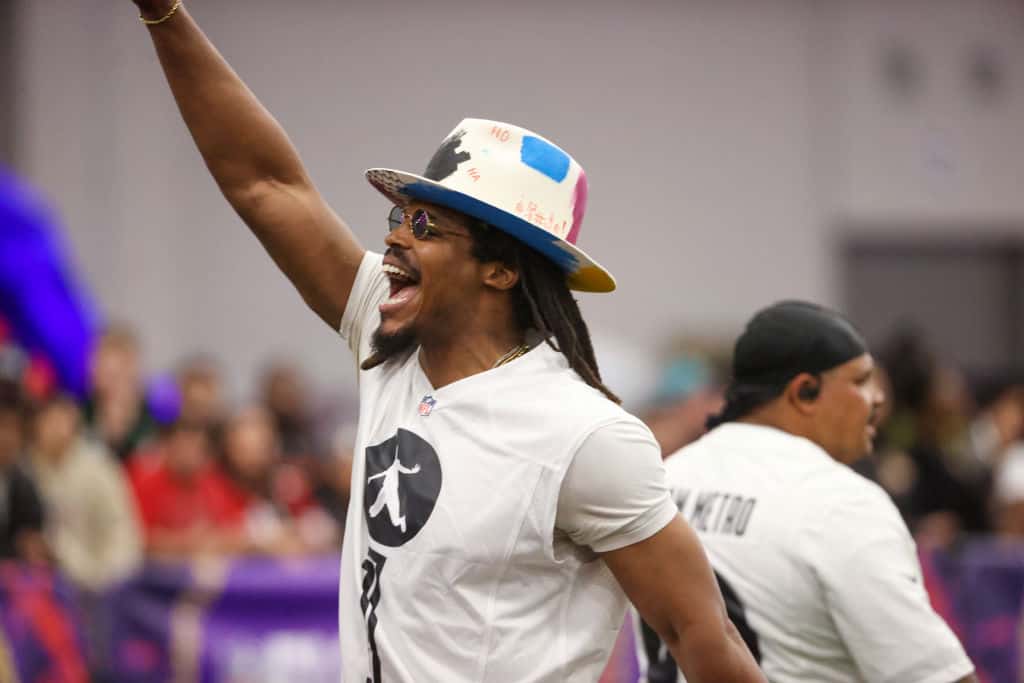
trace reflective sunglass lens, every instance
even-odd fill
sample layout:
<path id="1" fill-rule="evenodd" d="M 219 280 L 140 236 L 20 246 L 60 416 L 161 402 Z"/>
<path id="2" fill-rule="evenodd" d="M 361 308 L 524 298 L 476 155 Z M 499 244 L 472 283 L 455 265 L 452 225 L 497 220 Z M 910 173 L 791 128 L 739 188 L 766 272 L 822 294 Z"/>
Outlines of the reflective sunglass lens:
<path id="1" fill-rule="evenodd" d="M 428 214 L 423 209 L 418 209 L 413 212 L 411 223 L 411 229 L 414 236 L 418 239 L 424 239 L 428 232 L 430 222 Z"/>
<path id="2" fill-rule="evenodd" d="M 402 225 L 404 221 L 404 212 L 401 207 L 395 206 L 389 211 L 388 220 L 389 231 L 393 231 Z"/>

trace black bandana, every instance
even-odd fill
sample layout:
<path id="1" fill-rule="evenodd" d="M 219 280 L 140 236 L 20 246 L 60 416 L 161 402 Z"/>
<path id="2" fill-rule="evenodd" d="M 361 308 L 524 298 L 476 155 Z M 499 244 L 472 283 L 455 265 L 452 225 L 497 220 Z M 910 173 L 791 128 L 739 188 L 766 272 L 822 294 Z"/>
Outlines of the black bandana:
<path id="1" fill-rule="evenodd" d="M 749 322 L 736 343 L 733 356 L 733 381 L 737 383 L 766 386 L 783 385 L 800 373 L 820 373 L 853 359 L 867 352 L 867 344 L 850 322 L 834 311 L 812 303 L 799 301 L 782 301 L 759 311 Z"/>

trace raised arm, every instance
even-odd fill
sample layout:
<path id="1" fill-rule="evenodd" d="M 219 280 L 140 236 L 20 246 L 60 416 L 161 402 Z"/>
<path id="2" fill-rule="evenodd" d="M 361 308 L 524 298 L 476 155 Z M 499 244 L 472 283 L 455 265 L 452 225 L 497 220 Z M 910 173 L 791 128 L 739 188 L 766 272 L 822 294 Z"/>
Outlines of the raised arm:
<path id="1" fill-rule="evenodd" d="M 681 517 L 676 517 L 668 526 L 646 540 L 606 553 L 602 557 L 644 619 L 661 636 L 689 683 L 767 683 L 736 629 L 727 617 L 725 606 L 711 568 L 697 537 Z"/>
<path id="2" fill-rule="evenodd" d="M 164 72 L 182 116 L 206 164 L 226 198 L 311 307 L 330 326 L 337 330 L 364 250 L 342 220 L 329 208 L 311 181 L 286 133 L 243 83 L 195 23 L 183 5 L 165 21 L 148 27 Z M 169 14 L 175 0 L 134 0 L 144 18 L 156 20 Z"/>

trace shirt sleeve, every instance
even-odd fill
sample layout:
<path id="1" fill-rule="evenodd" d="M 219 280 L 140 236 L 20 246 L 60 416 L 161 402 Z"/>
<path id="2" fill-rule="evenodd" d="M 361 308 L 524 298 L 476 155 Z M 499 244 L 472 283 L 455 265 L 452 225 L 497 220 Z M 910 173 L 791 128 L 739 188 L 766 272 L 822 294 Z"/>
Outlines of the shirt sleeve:
<path id="1" fill-rule="evenodd" d="M 367 250 L 360 264 L 338 331 L 341 337 L 347 341 L 355 357 L 358 366 L 370 353 L 370 342 L 372 334 L 379 325 L 380 317 L 378 307 L 387 297 L 389 290 L 389 281 L 382 269 L 383 255 Z"/>
<path id="2" fill-rule="evenodd" d="M 949 683 L 972 673 L 973 666 L 953 632 L 932 607 L 926 591 L 914 541 L 895 507 L 884 492 L 868 487 L 834 500 L 830 510 L 812 522 L 802 540 L 805 552 L 823 587 L 829 610 L 842 638 L 864 679 L 881 683 Z"/>
<path id="3" fill-rule="evenodd" d="M 588 436 L 580 446 L 562 481 L 556 515 L 556 528 L 567 534 L 574 543 L 591 548 L 595 552 L 609 552 L 646 539 L 663 529 L 678 513 L 670 497 L 659 447 L 648 429 L 638 422 L 624 420 L 600 427 Z"/>

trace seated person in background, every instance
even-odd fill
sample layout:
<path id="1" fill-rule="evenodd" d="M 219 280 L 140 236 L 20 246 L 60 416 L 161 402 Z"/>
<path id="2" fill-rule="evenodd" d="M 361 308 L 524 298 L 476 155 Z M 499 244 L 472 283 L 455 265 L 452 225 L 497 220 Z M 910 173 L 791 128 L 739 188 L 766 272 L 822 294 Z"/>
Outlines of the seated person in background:
<path id="1" fill-rule="evenodd" d="M 1024 442 L 1019 442 L 1009 448 L 1004 458 L 997 468 L 995 474 L 993 502 L 993 511 L 996 533 L 1006 538 L 1019 540 L 1024 539 Z"/>
<path id="2" fill-rule="evenodd" d="M 201 354 L 197 354 L 188 358 L 180 367 L 177 373 L 177 381 L 181 402 L 179 419 L 187 422 L 203 424 L 210 428 L 217 429 L 221 427 L 226 416 L 223 381 L 220 367 L 212 357 Z"/>
<path id="3" fill-rule="evenodd" d="M 286 459 L 310 460 L 316 452 L 313 430 L 313 420 L 309 388 L 301 372 L 294 364 L 282 359 L 274 362 L 265 370 L 262 380 L 262 402 L 270 417 L 279 436 L 281 452 Z"/>
<path id="4" fill-rule="evenodd" d="M 39 487 L 47 514 L 46 535 L 58 566 L 77 586 L 90 592 L 100 592 L 135 570 L 141 559 L 141 537 L 135 508 L 126 479 L 119 465 L 102 445 L 86 439 L 81 433 L 79 409 L 69 396 L 59 395 L 45 402 L 34 415 L 29 452 L 32 472 Z"/>
<path id="5" fill-rule="evenodd" d="M 875 380 L 873 359 L 859 333 L 840 315 L 814 304 L 791 301 L 771 306 L 755 314 L 734 346 L 733 373 L 722 412 L 707 421 L 711 432 L 669 457 L 665 464 L 677 504 L 699 535 L 718 578 L 731 617 L 770 681 L 830 683 L 929 683 L 976 682 L 973 667 L 953 633 L 930 606 L 913 540 L 897 509 L 882 489 L 846 467 L 871 451 L 883 396 Z M 640 650 L 648 682 L 678 681 L 675 665 L 652 631 L 645 627 Z"/>
<path id="6" fill-rule="evenodd" d="M 231 484 L 211 459 L 209 437 L 204 427 L 179 421 L 171 426 L 160 447 L 132 466 L 131 477 L 145 535 L 145 547 L 148 554 L 157 557 L 186 559 L 198 554 L 231 554 L 244 551 L 246 546 L 241 510 L 237 507 Z"/>
<path id="7" fill-rule="evenodd" d="M 293 554 L 323 551 L 335 548 L 338 535 L 337 525 L 312 497 L 313 487 L 302 467 L 283 460 L 279 439 L 269 412 L 259 408 L 250 408 L 239 412 L 228 421 L 224 431 L 223 448 L 225 470 L 235 487 L 236 504 L 245 521 L 245 531 L 252 551 L 280 554 Z"/>
<path id="8" fill-rule="evenodd" d="M 97 342 L 91 358 L 91 393 L 85 406 L 84 417 L 92 432 L 98 439 L 107 445 L 119 461 L 126 462 L 139 446 L 154 436 L 157 424 L 146 402 L 142 374 L 139 342 L 133 330 L 123 325 L 112 325 L 106 329 Z"/>
<path id="9" fill-rule="evenodd" d="M 20 464 L 24 443 L 24 408 L 19 386 L 5 381 L 0 384 L 0 560 L 17 560 L 40 564 L 48 564 L 49 552 L 42 534 L 44 520 L 42 503 L 36 486 Z"/>

